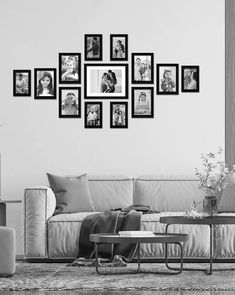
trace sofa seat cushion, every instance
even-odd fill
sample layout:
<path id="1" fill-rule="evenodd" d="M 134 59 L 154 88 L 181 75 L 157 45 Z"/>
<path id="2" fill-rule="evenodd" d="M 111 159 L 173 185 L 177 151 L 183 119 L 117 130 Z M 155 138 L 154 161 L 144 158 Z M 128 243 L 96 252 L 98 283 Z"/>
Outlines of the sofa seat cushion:
<path id="1" fill-rule="evenodd" d="M 97 213 L 99 212 L 79 212 L 81 213 L 62 214 L 51 217 L 48 221 L 48 257 L 58 259 L 69 258 L 74 259 L 78 253 L 79 236 L 82 223 L 86 216 Z M 169 232 L 181 233 L 185 233 L 189 235 L 189 240 L 184 245 L 184 257 L 198 257 L 207 258 L 209 255 L 209 227 L 202 225 L 170 225 L 168 229 Z M 165 224 L 161 224 L 159 220 L 161 216 L 184 215 L 184 212 L 161 212 L 163 213 L 147 214 L 143 214 L 141 222 L 141 230 L 150 230 L 154 232 L 165 232 Z M 162 244 L 141 244 L 141 257 L 144 258 L 164 257 L 164 249 Z M 169 257 L 179 257 L 179 252 L 177 247 L 169 245 Z"/>
<path id="2" fill-rule="evenodd" d="M 214 256 L 217 258 L 235 258 L 235 225 L 231 225 L 227 224 L 229 225 L 216 225 L 215 228 L 215 251 Z M 235 219 L 235 213 L 221 213 L 217 215 L 220 216 L 234 216 Z"/>
<path id="3" fill-rule="evenodd" d="M 168 227 L 168 232 L 173 233 L 183 233 L 188 234 L 188 241 L 183 244 L 184 257 L 191 258 L 198 257 L 205 258 L 209 258 L 209 249 L 210 241 L 209 230 L 209 226 L 205 225 L 175 225 L 173 224 Z M 161 212 L 163 213 L 151 214 L 144 214 L 142 217 L 141 230 L 145 230 L 152 231 L 158 233 L 165 233 L 166 224 L 159 223 L 160 217 L 167 216 L 183 216 L 186 212 Z M 143 258 L 164 257 L 164 244 L 141 244 L 141 257 Z M 169 245 L 169 257 L 179 257 L 180 253 L 178 247 L 174 245 Z"/>
<path id="4" fill-rule="evenodd" d="M 80 213 L 62 214 L 56 215 L 52 217 L 48 220 L 48 258 L 56 258 L 61 259 L 66 258 L 66 259 L 70 258 L 74 258 L 78 255 L 79 237 L 80 231 L 82 223 L 86 216 L 91 214 L 95 214 L 98 212 L 78 212 Z"/>

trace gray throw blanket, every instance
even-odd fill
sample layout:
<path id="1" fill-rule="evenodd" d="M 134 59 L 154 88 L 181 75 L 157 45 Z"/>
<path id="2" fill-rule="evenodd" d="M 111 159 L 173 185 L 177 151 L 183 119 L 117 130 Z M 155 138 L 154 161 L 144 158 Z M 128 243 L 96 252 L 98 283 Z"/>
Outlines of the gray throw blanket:
<path id="1" fill-rule="evenodd" d="M 70 266 L 87 265 L 90 261 L 90 264 L 94 264 L 95 251 L 94 250 L 94 243 L 91 243 L 89 239 L 91 234 L 100 233 L 117 233 L 121 231 L 140 230 L 141 218 L 142 212 L 140 211 L 131 210 L 126 212 L 120 211 L 122 210 L 114 211 L 111 210 L 100 213 L 88 215 L 84 220 L 82 224 L 80 233 L 79 242 L 79 252 L 75 260 Z M 109 262 L 115 260 L 117 260 L 122 263 L 121 259 L 117 259 L 117 257 L 121 257 L 126 261 L 130 261 L 134 257 L 136 250 L 136 244 L 126 244 L 101 244 L 99 247 L 99 257 L 104 261 Z"/>

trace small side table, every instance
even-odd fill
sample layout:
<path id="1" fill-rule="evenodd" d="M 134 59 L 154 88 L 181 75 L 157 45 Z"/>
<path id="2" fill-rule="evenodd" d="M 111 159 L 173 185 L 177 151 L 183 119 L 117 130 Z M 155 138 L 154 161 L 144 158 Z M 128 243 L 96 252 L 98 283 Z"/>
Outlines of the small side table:
<path id="1" fill-rule="evenodd" d="M 22 200 L 0 200 L 0 226 L 6 226 L 6 206 L 7 204 L 18 203 L 22 203 Z"/>

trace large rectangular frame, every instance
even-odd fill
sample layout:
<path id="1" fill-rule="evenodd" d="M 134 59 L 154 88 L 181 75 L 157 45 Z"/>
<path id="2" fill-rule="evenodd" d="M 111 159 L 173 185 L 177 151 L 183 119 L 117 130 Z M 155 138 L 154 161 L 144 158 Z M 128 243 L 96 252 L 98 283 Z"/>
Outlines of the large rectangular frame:
<path id="1" fill-rule="evenodd" d="M 96 63 L 98 64 L 93 63 L 91 64 L 84 64 L 84 98 L 87 99 L 128 99 L 128 90 L 129 92 L 128 83 L 128 64 L 123 64 L 103 63 Z M 88 69 L 93 67 L 102 68 L 114 67 L 118 68 L 123 67 L 124 73 L 125 71 L 125 76 L 123 79 L 125 82 L 124 91 L 124 95 L 113 95 L 110 92 L 105 94 L 105 93 L 99 93 L 99 95 L 97 95 L 97 93 L 93 95 L 89 95 L 87 90 L 88 84 L 88 79 L 87 77 L 88 73 Z M 116 94 L 118 93 L 113 93 Z"/>

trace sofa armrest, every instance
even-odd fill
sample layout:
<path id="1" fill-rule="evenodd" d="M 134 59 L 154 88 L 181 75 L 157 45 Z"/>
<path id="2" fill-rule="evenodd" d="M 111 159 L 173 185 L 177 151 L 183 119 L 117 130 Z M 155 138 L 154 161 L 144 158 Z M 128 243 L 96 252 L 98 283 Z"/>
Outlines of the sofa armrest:
<path id="1" fill-rule="evenodd" d="M 52 190 L 45 186 L 39 186 L 35 187 L 26 188 L 24 194 L 24 255 L 26 259 L 41 258 L 47 258 L 47 221 L 53 214 L 56 207 L 56 199 L 54 194 Z"/>

